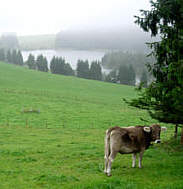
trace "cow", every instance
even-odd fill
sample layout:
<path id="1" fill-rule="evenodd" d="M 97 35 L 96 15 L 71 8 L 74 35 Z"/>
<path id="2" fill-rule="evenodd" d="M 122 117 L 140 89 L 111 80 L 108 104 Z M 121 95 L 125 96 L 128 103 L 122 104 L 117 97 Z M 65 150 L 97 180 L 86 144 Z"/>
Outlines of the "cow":
<path id="1" fill-rule="evenodd" d="M 105 158 L 104 156 L 105 162 L 105 166 L 104 173 L 108 175 L 109 176 L 111 176 L 111 165 L 115 158 L 118 152 L 121 154 L 132 154 L 132 159 L 133 159 L 132 163 L 132 167 L 134 168 L 136 163 L 136 156 L 138 152 L 139 154 L 139 168 L 141 168 L 143 164 L 141 164 L 144 151 L 149 148 L 151 142 L 159 143 L 161 142 L 160 137 L 160 132 L 166 130 L 166 127 L 162 127 L 158 124 L 154 124 L 150 126 L 140 126 L 120 127 L 116 126 L 108 129 L 106 132 L 105 141 Z"/>

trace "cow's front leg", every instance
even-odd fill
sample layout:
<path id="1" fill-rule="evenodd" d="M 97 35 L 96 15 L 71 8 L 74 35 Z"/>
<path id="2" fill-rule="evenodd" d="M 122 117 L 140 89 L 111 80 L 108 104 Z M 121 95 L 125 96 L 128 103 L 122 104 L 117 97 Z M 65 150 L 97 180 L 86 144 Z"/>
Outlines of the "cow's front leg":
<path id="1" fill-rule="evenodd" d="M 144 152 L 144 150 L 142 150 L 139 154 L 139 168 L 142 168 L 142 160 Z"/>
<path id="2" fill-rule="evenodd" d="M 136 162 L 136 153 L 133 153 L 132 156 L 132 168 L 135 168 Z"/>

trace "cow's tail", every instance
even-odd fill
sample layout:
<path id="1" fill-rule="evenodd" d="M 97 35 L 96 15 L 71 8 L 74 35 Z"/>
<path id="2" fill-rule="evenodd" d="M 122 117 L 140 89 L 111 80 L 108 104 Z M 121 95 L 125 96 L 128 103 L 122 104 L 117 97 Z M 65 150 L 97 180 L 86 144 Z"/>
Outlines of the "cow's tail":
<path id="1" fill-rule="evenodd" d="M 104 173 L 107 174 L 108 174 L 108 166 L 110 151 L 110 131 L 108 130 L 106 131 L 105 142 L 105 150 L 104 148 L 105 153 L 104 157 L 105 161 Z"/>
<path id="2" fill-rule="evenodd" d="M 110 132 L 111 134 L 110 130 L 108 130 L 106 131 L 105 142 L 105 157 L 103 158 L 107 159 L 108 159 L 108 158 L 110 154 Z"/>

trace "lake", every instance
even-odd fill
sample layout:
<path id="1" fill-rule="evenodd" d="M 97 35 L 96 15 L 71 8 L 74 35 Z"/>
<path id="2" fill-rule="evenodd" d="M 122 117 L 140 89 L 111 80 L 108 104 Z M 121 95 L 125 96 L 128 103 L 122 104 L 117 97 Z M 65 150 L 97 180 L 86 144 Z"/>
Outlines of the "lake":
<path id="1" fill-rule="evenodd" d="M 22 55 L 25 62 L 30 54 L 34 55 L 36 57 L 41 54 L 46 57 L 48 61 L 48 66 L 53 56 L 59 57 L 63 57 L 66 61 L 66 62 L 70 64 L 73 69 L 76 69 L 78 59 L 84 60 L 88 60 L 90 64 L 91 62 L 96 60 L 101 61 L 102 58 L 107 51 L 98 51 L 80 50 L 73 50 L 67 49 L 63 49 L 59 50 L 40 50 L 26 51 L 22 51 Z"/>

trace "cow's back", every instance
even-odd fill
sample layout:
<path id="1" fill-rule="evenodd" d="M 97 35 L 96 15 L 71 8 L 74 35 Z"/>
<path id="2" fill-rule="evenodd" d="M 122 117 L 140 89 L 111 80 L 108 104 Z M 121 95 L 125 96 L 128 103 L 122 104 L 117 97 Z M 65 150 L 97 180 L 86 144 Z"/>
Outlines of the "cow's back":
<path id="1" fill-rule="evenodd" d="M 125 128 L 117 127 L 113 127 L 109 129 L 108 130 L 108 135 L 110 132 L 110 144 L 112 149 L 121 153 L 122 154 L 135 153 L 141 151 L 141 148 L 146 148 L 147 144 L 145 133 L 142 126 L 135 126 L 130 127 L 123 127 Z"/>

